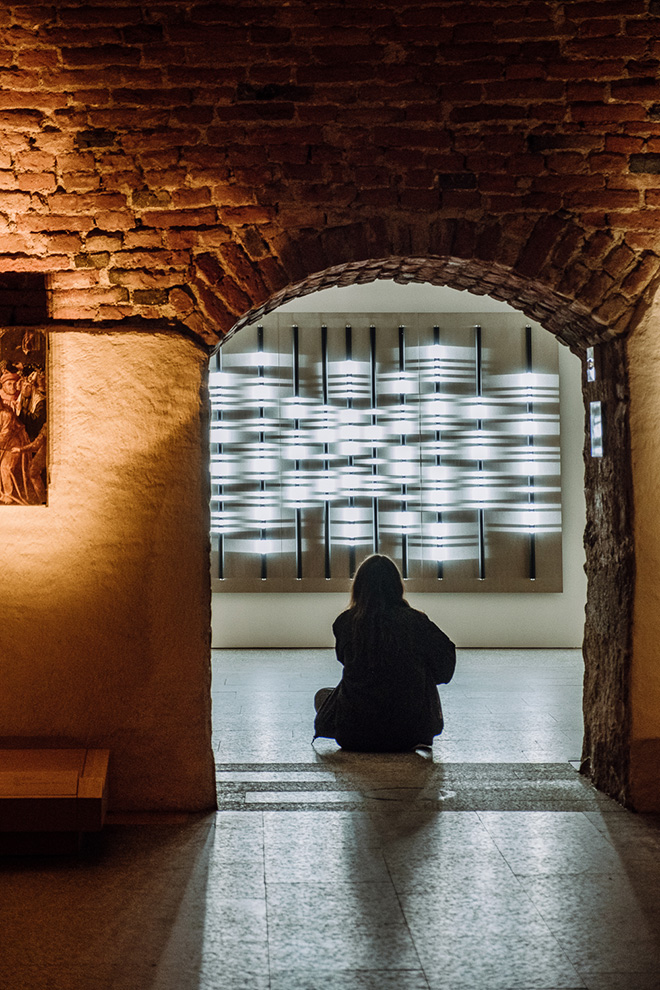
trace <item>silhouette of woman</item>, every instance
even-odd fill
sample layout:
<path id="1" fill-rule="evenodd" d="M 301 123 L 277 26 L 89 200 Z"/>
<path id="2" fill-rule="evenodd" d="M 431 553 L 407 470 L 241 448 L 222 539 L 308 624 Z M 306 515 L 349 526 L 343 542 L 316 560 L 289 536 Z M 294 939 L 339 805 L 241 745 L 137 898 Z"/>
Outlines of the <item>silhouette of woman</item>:
<path id="1" fill-rule="evenodd" d="M 334 738 L 342 748 L 358 751 L 403 751 L 430 745 L 443 728 L 443 718 L 437 684 L 449 682 L 455 670 L 455 645 L 423 612 L 412 608 L 404 598 L 403 581 L 395 563 L 388 557 L 376 553 L 363 561 L 354 577 L 349 607 L 338 616 L 333 625 L 337 658 L 344 667 L 341 682 L 334 688 L 322 688 L 315 696 L 315 736 Z"/>

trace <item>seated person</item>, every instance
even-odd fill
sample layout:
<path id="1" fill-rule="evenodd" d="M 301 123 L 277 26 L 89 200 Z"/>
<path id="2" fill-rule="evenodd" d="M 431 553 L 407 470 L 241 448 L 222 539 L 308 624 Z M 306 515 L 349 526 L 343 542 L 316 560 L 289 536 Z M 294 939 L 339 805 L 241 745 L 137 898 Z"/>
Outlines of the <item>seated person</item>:
<path id="1" fill-rule="evenodd" d="M 368 752 L 398 752 L 432 745 L 433 738 L 442 732 L 443 720 L 437 684 L 449 682 L 455 670 L 455 645 L 423 612 L 412 608 L 404 598 L 403 581 L 395 563 L 384 555 L 375 554 L 363 561 L 354 577 L 349 607 L 338 616 L 333 625 L 337 658 L 344 668 L 341 682 L 334 688 L 322 688 L 315 696 L 315 736 L 334 738 L 343 749 Z"/>

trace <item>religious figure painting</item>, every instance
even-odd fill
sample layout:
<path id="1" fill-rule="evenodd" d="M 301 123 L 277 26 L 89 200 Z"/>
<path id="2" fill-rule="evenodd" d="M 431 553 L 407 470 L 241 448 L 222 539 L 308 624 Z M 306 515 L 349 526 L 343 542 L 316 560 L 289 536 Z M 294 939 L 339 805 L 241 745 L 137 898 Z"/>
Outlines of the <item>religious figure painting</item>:
<path id="1" fill-rule="evenodd" d="M 22 506 L 43 505 L 47 503 L 47 399 L 46 372 L 47 336 L 43 331 L 23 328 L 0 328 L 0 505 L 18 505 Z"/>

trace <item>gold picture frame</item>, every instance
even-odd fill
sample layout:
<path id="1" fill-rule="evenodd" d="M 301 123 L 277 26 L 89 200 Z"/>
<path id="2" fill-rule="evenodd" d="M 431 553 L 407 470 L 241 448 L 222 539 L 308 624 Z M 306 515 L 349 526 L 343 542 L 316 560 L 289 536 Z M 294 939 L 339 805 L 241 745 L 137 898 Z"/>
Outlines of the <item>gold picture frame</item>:
<path id="1" fill-rule="evenodd" d="M 46 332 L 38 329 L 19 327 L 0 328 L 0 506 L 23 506 L 46 505 L 48 496 L 47 457 L 48 401 L 47 397 L 48 339 Z"/>

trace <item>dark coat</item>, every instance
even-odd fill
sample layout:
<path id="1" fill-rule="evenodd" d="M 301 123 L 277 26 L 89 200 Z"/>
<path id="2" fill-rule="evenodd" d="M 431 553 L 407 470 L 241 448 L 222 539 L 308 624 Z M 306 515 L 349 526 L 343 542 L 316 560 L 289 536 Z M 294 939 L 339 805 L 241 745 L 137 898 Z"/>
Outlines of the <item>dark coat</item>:
<path id="1" fill-rule="evenodd" d="M 319 710 L 315 722 L 315 735 L 333 738 L 345 749 L 360 751 L 406 751 L 420 744 L 430 745 L 443 728 L 442 710 L 436 684 L 450 681 L 455 669 L 455 645 L 423 612 L 414 609 L 403 599 L 401 604 L 390 609 L 377 628 L 376 642 L 359 649 L 356 642 L 355 612 L 349 609 L 341 613 L 333 624 L 337 658 L 344 668 L 341 681 Z"/>

